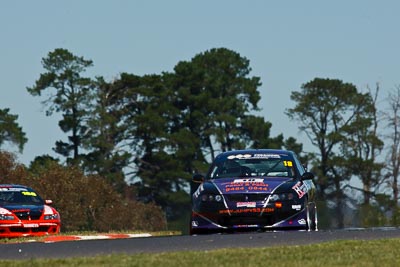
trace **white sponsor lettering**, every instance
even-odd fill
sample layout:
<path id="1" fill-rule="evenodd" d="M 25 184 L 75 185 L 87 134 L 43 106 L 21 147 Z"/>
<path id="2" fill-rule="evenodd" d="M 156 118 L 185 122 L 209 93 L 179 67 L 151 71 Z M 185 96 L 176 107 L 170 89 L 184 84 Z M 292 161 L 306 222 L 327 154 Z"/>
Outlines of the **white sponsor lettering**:
<path id="1" fill-rule="evenodd" d="M 235 155 L 231 155 L 226 158 L 229 159 L 243 159 L 250 158 L 253 156 L 250 154 L 243 154 L 245 155 L 241 154 L 237 154 Z"/>
<path id="2" fill-rule="evenodd" d="M 232 182 L 235 183 L 263 183 L 264 179 L 260 178 L 249 178 L 247 179 L 236 179 Z"/>
<path id="3" fill-rule="evenodd" d="M 301 209 L 301 205 L 292 205 L 292 209 L 296 210 L 300 210 Z"/>
<path id="4" fill-rule="evenodd" d="M 29 223 L 31 224 L 23 224 L 23 227 L 26 228 L 38 228 L 39 226 L 39 224 Z"/>
<path id="5" fill-rule="evenodd" d="M 266 158 L 264 159 L 273 158 L 277 158 L 277 159 L 281 158 L 281 156 L 277 154 L 263 154 L 259 153 L 261 154 L 252 154 L 254 155 L 248 154 L 241 154 L 231 155 L 226 158 L 229 159 L 239 159 L 256 158 Z"/>
<path id="6" fill-rule="evenodd" d="M 256 207 L 256 202 L 237 202 L 237 207 L 250 207 L 248 208 L 252 207 Z"/>
<path id="7" fill-rule="evenodd" d="M 16 188 L 8 187 L 6 188 L 0 188 L 0 191 L 9 191 L 16 192 L 27 191 L 27 189 L 23 188 Z"/>
<path id="8" fill-rule="evenodd" d="M 257 158 L 280 158 L 280 155 L 276 154 L 254 154 L 254 156 L 252 157 Z"/>
<path id="9" fill-rule="evenodd" d="M 203 184 L 201 184 L 195 192 L 194 195 L 195 198 L 198 198 L 200 194 L 204 189 Z"/>
<path id="10" fill-rule="evenodd" d="M 297 193 L 299 198 L 302 198 L 306 193 L 308 191 L 306 186 L 300 182 L 297 182 L 299 183 L 295 183 L 297 184 L 291 188 Z"/>
<path id="11" fill-rule="evenodd" d="M 301 225 L 305 225 L 306 224 L 306 220 L 305 219 L 302 219 L 298 220 L 298 223 Z"/>

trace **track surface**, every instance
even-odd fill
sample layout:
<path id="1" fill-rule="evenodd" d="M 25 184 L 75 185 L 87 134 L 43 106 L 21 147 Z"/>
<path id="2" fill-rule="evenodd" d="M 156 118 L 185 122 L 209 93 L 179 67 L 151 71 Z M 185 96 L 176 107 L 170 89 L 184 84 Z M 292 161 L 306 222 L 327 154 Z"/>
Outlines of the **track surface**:
<path id="1" fill-rule="evenodd" d="M 274 232 L 206 235 L 192 236 L 179 236 L 147 237 L 123 239 L 95 240 L 88 240 L 47 243 L 39 242 L 11 244 L 0 244 L 0 259 L 19 259 L 48 258 L 85 257 L 105 254 L 120 253 L 132 254 L 139 253 L 147 253 L 198 250 L 211 250 L 223 248 L 236 248 L 265 247 L 279 245 L 299 245 L 326 242 L 336 240 L 366 240 L 388 238 L 400 238 L 400 228 L 387 228 L 385 229 L 370 229 L 304 232 Z"/>

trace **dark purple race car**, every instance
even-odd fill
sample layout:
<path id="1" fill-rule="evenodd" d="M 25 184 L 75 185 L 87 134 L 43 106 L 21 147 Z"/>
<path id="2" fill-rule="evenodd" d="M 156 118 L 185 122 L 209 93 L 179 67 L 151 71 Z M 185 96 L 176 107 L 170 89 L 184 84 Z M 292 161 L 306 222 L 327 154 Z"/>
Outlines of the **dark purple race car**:
<path id="1" fill-rule="evenodd" d="M 317 211 L 315 202 L 315 186 L 313 182 L 314 175 L 306 170 L 293 152 L 283 150 L 257 149 L 252 150 L 241 150 L 226 152 L 217 156 L 211 166 L 206 176 L 199 174 L 193 175 L 193 182 L 199 186 L 192 196 L 192 212 L 190 226 L 190 234 L 195 234 L 230 231 L 251 230 L 281 230 L 285 229 L 304 230 L 317 230 Z"/>

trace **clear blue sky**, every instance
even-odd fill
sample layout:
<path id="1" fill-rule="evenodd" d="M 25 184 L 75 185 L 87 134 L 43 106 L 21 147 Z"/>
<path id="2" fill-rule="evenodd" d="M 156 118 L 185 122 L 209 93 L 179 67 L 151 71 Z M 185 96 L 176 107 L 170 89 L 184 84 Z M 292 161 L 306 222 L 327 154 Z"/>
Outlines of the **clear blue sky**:
<path id="1" fill-rule="evenodd" d="M 340 79 L 354 84 L 361 89 L 381 83 L 381 99 L 400 82 L 400 1 L 345 0 L 329 1 L 280 1 L 258 0 L 248 1 L 226 0 L 174 0 L 164 1 L 144 0 L 106 1 L 72 0 L 20 1 L 16 0 L 0 2 L 0 108 L 11 108 L 10 113 L 18 115 L 18 121 L 29 139 L 22 154 L 18 154 L 19 160 L 27 164 L 36 156 L 46 154 L 56 156 L 52 151 L 55 141 L 66 138 L 57 125 L 58 117 L 46 117 L 41 103 L 43 99 L 29 95 L 26 90 L 26 86 L 31 86 L 43 71 L 40 59 L 56 48 L 65 48 L 75 54 L 94 61 L 94 66 L 87 74 L 92 77 L 103 76 L 109 80 L 123 72 L 141 75 L 169 71 L 180 61 L 189 60 L 198 53 L 217 47 L 226 47 L 249 59 L 253 71 L 250 75 L 261 77 L 262 85 L 259 89 L 262 97 L 260 104 L 262 116 L 272 123 L 272 136 L 283 133 L 285 137 L 294 136 L 307 145 L 306 136 L 298 132 L 298 125 L 287 118 L 283 111 L 295 105 L 290 99 L 290 93 L 316 77 Z"/>

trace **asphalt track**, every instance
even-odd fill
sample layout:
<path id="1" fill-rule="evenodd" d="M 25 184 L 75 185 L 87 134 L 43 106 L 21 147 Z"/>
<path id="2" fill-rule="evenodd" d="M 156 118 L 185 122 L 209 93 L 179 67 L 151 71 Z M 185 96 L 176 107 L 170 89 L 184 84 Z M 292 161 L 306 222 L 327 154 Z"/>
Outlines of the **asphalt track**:
<path id="1" fill-rule="evenodd" d="M 24 259 L 47 258 L 87 257 L 108 254 L 118 254 L 122 253 L 127 254 L 181 251 L 207 251 L 223 248 L 241 248 L 264 247 L 280 245 L 300 245 L 327 242 L 335 240 L 365 240 L 389 238 L 400 238 L 400 228 L 377 228 L 375 229 L 353 229 L 329 231 L 307 232 L 297 232 L 293 231 L 287 232 L 274 232 L 202 235 L 194 236 L 178 236 L 146 237 L 122 239 L 92 240 L 71 241 L 50 243 L 39 242 L 25 243 L 14 243 L 0 244 L 0 259 Z"/>

